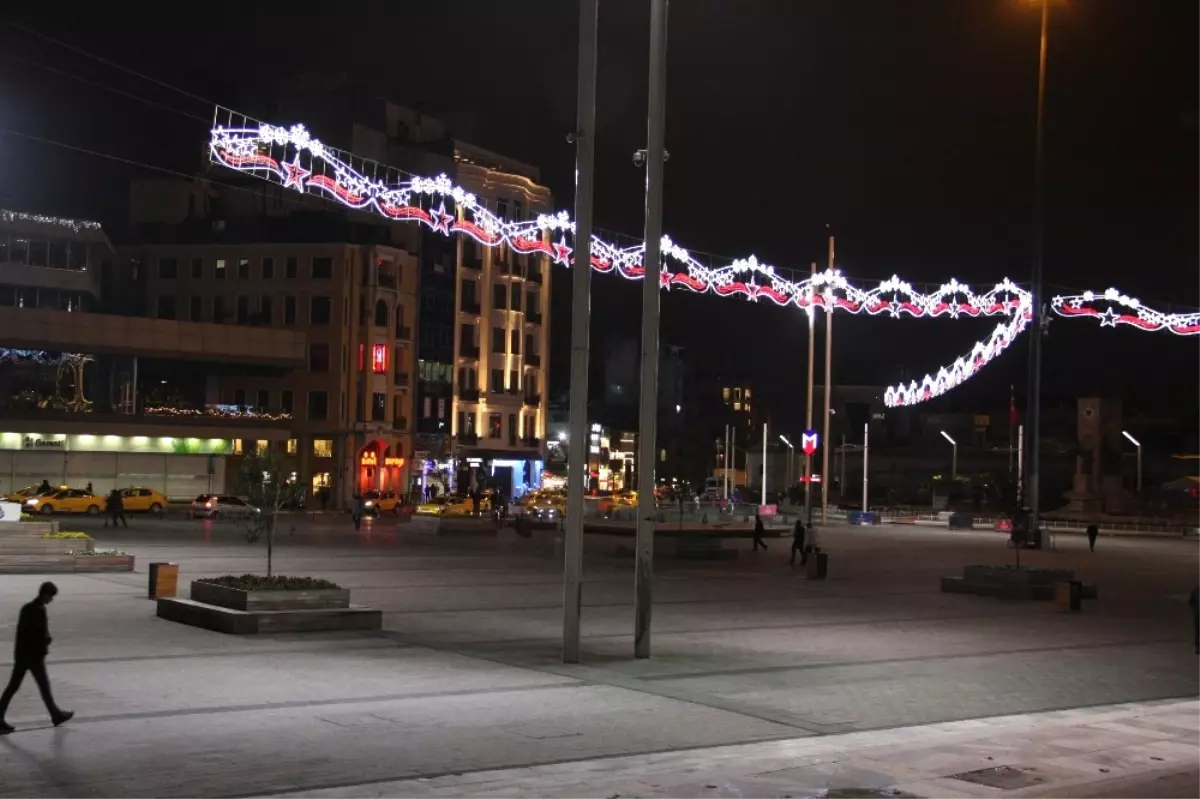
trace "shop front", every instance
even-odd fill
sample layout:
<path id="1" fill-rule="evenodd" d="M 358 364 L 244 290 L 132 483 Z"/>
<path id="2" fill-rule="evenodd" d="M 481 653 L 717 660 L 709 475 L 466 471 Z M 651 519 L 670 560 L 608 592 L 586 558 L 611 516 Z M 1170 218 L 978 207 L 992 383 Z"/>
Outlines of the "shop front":
<path id="1" fill-rule="evenodd" d="M 393 448 L 384 439 L 372 439 L 358 451 L 356 462 L 356 491 L 360 495 L 370 491 L 391 492 L 402 495 L 406 489 L 405 471 L 406 459 L 403 455 L 393 453 Z"/>

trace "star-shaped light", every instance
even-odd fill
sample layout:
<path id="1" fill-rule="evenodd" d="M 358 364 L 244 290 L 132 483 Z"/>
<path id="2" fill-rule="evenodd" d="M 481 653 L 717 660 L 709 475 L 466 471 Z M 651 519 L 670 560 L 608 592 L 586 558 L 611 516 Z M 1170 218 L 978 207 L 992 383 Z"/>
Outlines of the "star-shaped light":
<path id="1" fill-rule="evenodd" d="M 1115 327 L 1120 314 L 1110 307 L 1105 312 L 1100 315 L 1100 321 L 1101 327 L 1108 326 Z"/>
<path id="2" fill-rule="evenodd" d="M 304 192 L 305 179 L 312 174 L 311 170 L 307 170 L 302 167 L 299 162 L 299 154 L 298 152 L 291 163 L 285 162 L 283 165 L 287 172 L 285 177 L 284 188 L 295 187 L 297 191 Z"/>
<path id="3" fill-rule="evenodd" d="M 455 217 L 445 211 L 443 201 L 436 210 L 430 213 L 431 218 L 430 225 L 431 229 L 435 232 L 440 232 L 447 235 L 449 234 L 449 225 L 454 221 Z"/>
<path id="4" fill-rule="evenodd" d="M 571 254 L 571 248 L 565 243 L 565 237 L 561 237 L 558 243 L 552 243 L 553 253 L 553 261 L 557 263 L 567 265 Z"/>

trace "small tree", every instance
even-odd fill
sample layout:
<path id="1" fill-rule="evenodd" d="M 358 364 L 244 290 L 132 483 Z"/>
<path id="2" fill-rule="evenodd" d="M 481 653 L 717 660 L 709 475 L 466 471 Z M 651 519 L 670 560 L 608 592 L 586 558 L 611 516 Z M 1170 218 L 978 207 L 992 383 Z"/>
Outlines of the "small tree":
<path id="1" fill-rule="evenodd" d="M 298 499 L 301 487 L 293 481 L 281 455 L 270 453 L 248 455 L 243 460 L 238 479 L 239 490 L 251 504 L 258 508 L 259 512 L 249 517 L 246 528 L 246 540 L 251 544 L 265 538 L 267 547 L 267 578 L 273 577 L 273 551 L 274 535 L 279 511 Z"/>

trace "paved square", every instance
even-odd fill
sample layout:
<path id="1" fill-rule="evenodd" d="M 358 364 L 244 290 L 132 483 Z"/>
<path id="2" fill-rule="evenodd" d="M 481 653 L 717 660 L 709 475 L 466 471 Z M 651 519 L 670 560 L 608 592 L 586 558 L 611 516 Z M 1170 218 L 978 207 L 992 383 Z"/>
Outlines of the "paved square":
<path id="1" fill-rule="evenodd" d="M 632 561 L 596 553 L 586 558 L 583 665 L 560 663 L 562 577 L 546 534 L 531 542 L 500 543 L 490 536 L 433 537 L 387 521 L 357 535 L 345 519 L 297 520 L 276 546 L 276 572 L 327 577 L 352 590 L 354 601 L 384 610 L 382 633 L 232 637 L 158 620 L 145 596 L 149 561 L 179 561 L 182 590 L 195 576 L 263 571 L 263 550 L 208 522 L 135 520 L 131 530 L 95 531 L 102 545 L 120 547 L 138 556 L 137 574 L 57 575 L 61 594 L 50 610 L 54 643 L 49 669 L 57 698 L 79 716 L 63 729 L 50 729 L 33 686 L 22 689 L 8 716 L 21 730 L 0 740 L 0 796 L 236 796 L 312 790 L 366 796 L 369 786 L 395 785 L 390 795 L 535 795 L 530 778 L 470 790 L 470 773 L 576 767 L 542 794 L 715 795 L 700 778 L 635 789 L 612 758 L 667 758 L 703 747 L 735 747 L 720 762 L 744 771 L 757 748 L 874 736 L 873 744 L 898 754 L 914 733 L 899 728 L 978 730 L 986 717 L 1041 713 L 1039 725 L 1080 708 L 1195 697 L 1199 686 L 1186 597 L 1198 578 L 1196 541 L 1103 537 L 1093 555 L 1080 537 L 1060 535 L 1056 551 L 1023 554 L 1023 561 L 1067 566 L 1101 590 L 1079 615 L 1060 614 L 1048 603 L 1012 603 L 939 593 L 937 578 L 970 563 L 1011 561 L 999 534 L 912 528 L 829 528 L 821 537 L 831 556 L 829 580 L 811 583 L 787 567 L 785 540 L 731 563 L 656 562 L 653 659 L 632 659 Z M 1150 749 L 1200 745 L 1184 714 L 1138 712 L 1097 720 L 1087 728 L 1087 745 L 1126 770 L 1155 756 L 1126 752 L 1130 738 Z M 786 785 L 848 787 L 866 781 L 904 784 L 894 767 L 859 760 L 824 764 L 791 776 L 783 766 L 738 786 L 742 794 L 786 795 Z M 1007 740 L 988 740 L 989 755 L 1037 753 L 1049 769 L 1078 770 L 1077 738 L 1029 739 L 1012 720 Z M 18 611 L 44 577 L 7 575 L 0 582 L 0 639 L 10 640 Z M 924 753 L 911 784 L 984 767 L 968 748 Z M 435 781 L 466 773 L 437 794 Z"/>

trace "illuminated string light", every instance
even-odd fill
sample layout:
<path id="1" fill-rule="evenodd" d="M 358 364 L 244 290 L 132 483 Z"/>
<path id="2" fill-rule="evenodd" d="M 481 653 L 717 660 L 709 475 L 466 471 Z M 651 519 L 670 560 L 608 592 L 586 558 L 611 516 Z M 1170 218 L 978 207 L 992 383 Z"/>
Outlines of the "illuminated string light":
<path id="1" fill-rule="evenodd" d="M 92 221 L 63 218 L 45 215 L 20 212 L 4 209 L 0 209 L 0 221 L 7 223 L 32 223 L 46 225 L 52 225 L 66 228 L 76 233 L 86 230 L 97 230 L 101 229 L 100 223 Z"/>
<path id="2" fill-rule="evenodd" d="M 42 365 L 59 365 L 66 364 L 73 365 L 79 363 L 85 364 L 93 361 L 92 356 L 83 354 L 50 352 L 39 350 L 0 348 L 0 363 L 34 363 Z"/>
<path id="3" fill-rule="evenodd" d="M 383 167 L 384 181 L 378 178 L 381 166 L 324 145 L 299 124 L 288 128 L 259 124 L 245 127 L 213 127 L 210 140 L 210 160 L 240 172 L 249 172 L 297 191 L 327 197 L 353 209 L 378 213 L 389 220 L 416 221 L 443 235 L 465 234 L 488 248 L 506 244 L 518 253 L 547 255 L 553 262 L 569 266 L 574 264 L 567 236 L 575 233 L 574 222 L 564 210 L 527 220 L 504 220 L 491 212 L 472 194 L 442 175 L 432 178 L 409 176 L 397 182 L 385 179 L 398 173 Z M 722 266 L 707 266 L 664 235 L 661 284 L 664 289 L 678 288 L 721 296 L 743 296 L 751 301 L 768 300 L 779 306 L 794 305 L 811 314 L 815 308 L 898 318 L 1007 316 L 986 340 L 976 343 L 970 353 L 919 382 L 888 388 L 884 400 L 891 406 L 915 404 L 941 395 L 968 379 L 1012 344 L 1031 319 L 1032 299 L 1029 293 L 1006 278 L 985 294 L 977 294 L 967 285 L 953 280 L 925 295 L 895 276 L 871 290 L 855 287 L 836 269 L 794 278 L 751 255 Z M 590 267 L 600 272 L 614 272 L 630 280 L 644 277 L 644 243 L 624 248 L 593 235 Z M 1189 335 L 1187 323 L 1178 332 Z"/>
<path id="4" fill-rule="evenodd" d="M 1167 331 L 1182 336 L 1200 335 L 1200 312 L 1176 313 L 1161 312 L 1144 306 L 1139 299 L 1122 294 L 1117 289 L 1111 288 L 1100 294 L 1089 291 L 1077 295 L 1053 297 L 1051 308 L 1057 315 L 1069 318 L 1088 317 L 1097 319 L 1102 327 L 1109 326 L 1128 325 L 1144 331 Z"/>

